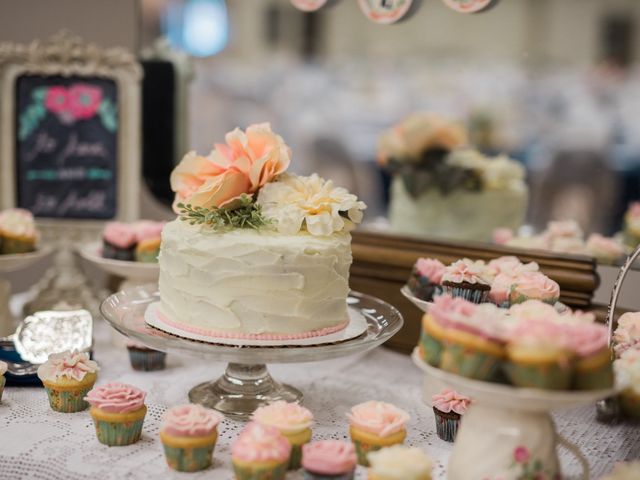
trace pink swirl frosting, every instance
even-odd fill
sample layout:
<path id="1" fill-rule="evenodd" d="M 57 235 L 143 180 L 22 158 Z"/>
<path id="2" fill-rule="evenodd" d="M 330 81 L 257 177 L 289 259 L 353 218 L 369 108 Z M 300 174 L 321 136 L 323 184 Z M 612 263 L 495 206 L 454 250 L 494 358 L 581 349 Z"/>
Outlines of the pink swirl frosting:
<path id="1" fill-rule="evenodd" d="M 503 256 L 492 260 L 487 264 L 486 269 L 489 273 L 495 276 L 502 273 L 514 276 L 526 272 L 538 271 L 539 267 L 536 262 L 522 263 L 518 257 L 512 256 Z"/>
<path id="2" fill-rule="evenodd" d="M 302 450 L 303 454 L 302 459 L 302 466 L 307 470 L 315 474 L 330 475 L 339 475 L 353 471 L 356 467 L 357 459 L 354 443 L 335 440 L 324 440 L 322 441 L 314 442 L 303 445 Z"/>
<path id="3" fill-rule="evenodd" d="M 297 433 L 311 427 L 313 420 L 313 414 L 306 408 L 294 403 L 290 403 L 280 400 L 259 408 L 255 410 L 252 416 L 253 420 L 259 423 L 276 427 L 283 433 Z"/>
<path id="4" fill-rule="evenodd" d="M 517 321 L 540 320 L 554 320 L 560 315 L 553 306 L 552 306 L 539 300 L 527 300 L 525 302 L 511 306 L 508 313 Z"/>
<path id="5" fill-rule="evenodd" d="M 559 348 L 567 350 L 573 350 L 573 345 L 570 337 L 571 333 L 565 324 L 558 323 L 552 320 L 541 319 L 524 321 L 517 323 L 509 332 L 509 339 L 510 343 L 519 345 L 540 346 L 547 346 Z"/>
<path id="6" fill-rule="evenodd" d="M 484 262 L 480 261 L 475 262 L 467 258 L 465 258 L 455 262 L 447 267 L 446 267 L 442 276 L 442 281 L 448 281 L 456 283 L 461 283 L 465 282 L 475 284 L 488 284 L 483 275 L 485 268 Z"/>
<path id="7" fill-rule="evenodd" d="M 161 237 L 161 233 L 164 227 L 164 222 L 158 222 L 147 220 L 140 220 L 142 221 L 135 222 L 133 226 L 135 233 L 137 242 L 150 239 L 156 239 Z"/>
<path id="8" fill-rule="evenodd" d="M 377 401 L 370 401 L 354 406 L 348 416 L 351 425 L 362 430 L 372 433 L 380 437 L 386 437 L 405 429 L 406 424 L 410 418 L 406 412 L 388 403 Z"/>
<path id="9" fill-rule="evenodd" d="M 608 347 L 608 329 L 605 325 L 594 323 L 577 323 L 575 324 L 567 325 L 569 340 L 569 348 L 580 357 L 586 357 L 602 350 Z"/>
<path id="10" fill-rule="evenodd" d="M 471 401 L 468 397 L 462 395 L 451 389 L 447 388 L 437 394 L 432 396 L 432 406 L 444 413 L 453 412 L 462 415 L 465 413 Z"/>
<path id="11" fill-rule="evenodd" d="M 473 315 L 477 309 L 476 305 L 459 297 L 453 297 L 450 295 L 446 294 L 435 297 L 433 303 L 429 308 L 429 312 L 435 320 L 437 322 L 443 326 L 450 326 L 461 317 L 468 317 Z"/>
<path id="12" fill-rule="evenodd" d="M 436 284 L 440 284 L 445 270 L 445 267 L 443 263 L 436 259 L 426 258 L 419 258 L 415 264 L 416 270 L 420 275 L 428 278 L 430 282 Z"/>
<path id="13" fill-rule="evenodd" d="M 136 243 L 136 233 L 134 227 L 128 224 L 120 222 L 111 222 L 107 223 L 103 232 L 103 239 L 110 244 L 120 248 L 128 248 L 132 246 Z"/>
<path id="14" fill-rule="evenodd" d="M 41 380 L 54 382 L 58 379 L 64 377 L 78 381 L 82 381 L 88 373 L 96 373 L 99 369 L 97 362 L 90 360 L 88 353 L 66 351 L 56 354 L 49 355 L 48 360 L 38 367 L 37 374 Z"/>
<path id="15" fill-rule="evenodd" d="M 619 242 L 612 238 L 608 238 L 600 234 L 594 233 L 589 236 L 586 243 L 587 251 L 592 255 L 598 257 L 612 259 L 612 260 L 622 256 L 625 254 L 625 249 Z"/>
<path id="16" fill-rule="evenodd" d="M 512 286 L 517 281 L 517 277 L 504 273 L 499 273 L 495 278 L 491 285 L 491 289 L 488 297 L 496 304 L 500 305 L 508 301 Z"/>
<path id="17" fill-rule="evenodd" d="M 139 389 L 131 385 L 118 382 L 111 382 L 104 385 L 98 386 L 89 391 L 85 399 L 89 403 L 94 407 L 109 413 L 126 413 L 135 411 L 141 408 L 144 404 L 146 394 Z"/>
<path id="18" fill-rule="evenodd" d="M 271 461 L 284 462 L 288 460 L 291 450 L 291 445 L 287 439 L 283 436 L 277 428 L 255 422 L 251 422 L 245 426 L 238 437 L 231 446 L 232 458 L 245 462 L 264 462 Z"/>
<path id="19" fill-rule="evenodd" d="M 519 276 L 517 280 L 512 286 L 511 295 L 519 296 L 520 295 L 533 299 L 548 300 L 557 300 L 559 296 L 560 290 L 558 283 L 552 280 L 545 275 L 539 272 L 526 272 Z"/>
<path id="20" fill-rule="evenodd" d="M 187 404 L 174 407 L 167 410 L 163 418 L 162 431 L 170 435 L 182 437 L 203 437 L 212 434 L 224 417 L 217 412 L 197 404 Z"/>

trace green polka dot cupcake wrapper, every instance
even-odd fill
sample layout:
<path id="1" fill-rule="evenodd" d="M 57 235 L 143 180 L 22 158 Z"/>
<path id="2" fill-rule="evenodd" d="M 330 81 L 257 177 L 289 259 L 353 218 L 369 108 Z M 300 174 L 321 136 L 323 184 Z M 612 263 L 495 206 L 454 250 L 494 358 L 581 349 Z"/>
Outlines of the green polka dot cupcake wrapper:
<path id="1" fill-rule="evenodd" d="M 176 448 L 163 445 L 167 463 L 172 469 L 182 472 L 193 472 L 203 470 L 207 468 L 211 465 L 215 443 L 209 446 L 197 448 Z"/>
<path id="2" fill-rule="evenodd" d="M 285 479 L 288 467 L 288 462 L 272 467 L 257 467 L 257 468 L 241 466 L 234 464 L 234 470 L 237 480 L 283 480 Z"/>
<path id="3" fill-rule="evenodd" d="M 59 390 L 49 387 L 45 387 L 51 408 L 55 411 L 65 413 L 73 413 L 82 411 L 87 409 L 89 405 L 84 399 L 87 393 L 91 390 L 92 386 L 88 386 L 88 387 L 75 390 Z"/>
<path id="4" fill-rule="evenodd" d="M 380 450 L 382 447 L 378 445 L 370 444 L 362 442 L 358 440 L 354 440 L 353 442 L 356 450 L 357 460 L 360 465 L 369 467 L 369 461 L 367 456 L 369 452 Z"/>
<path id="5" fill-rule="evenodd" d="M 438 340 L 432 336 L 427 333 L 423 331 L 420 339 L 422 356 L 424 361 L 430 365 L 437 367 L 440 365 L 441 357 L 443 349 L 443 344 Z"/>
<path id="6" fill-rule="evenodd" d="M 448 344 L 442 354 L 441 369 L 469 378 L 481 380 L 491 380 L 497 378 L 500 370 L 500 360 L 493 356 L 481 352 L 468 349 L 461 345 L 455 344 Z"/>
<path id="7" fill-rule="evenodd" d="M 100 443 L 110 446 L 123 446 L 136 443 L 140 439 L 141 435 L 144 418 L 133 422 L 110 422 L 94 419 L 97 437 Z"/>

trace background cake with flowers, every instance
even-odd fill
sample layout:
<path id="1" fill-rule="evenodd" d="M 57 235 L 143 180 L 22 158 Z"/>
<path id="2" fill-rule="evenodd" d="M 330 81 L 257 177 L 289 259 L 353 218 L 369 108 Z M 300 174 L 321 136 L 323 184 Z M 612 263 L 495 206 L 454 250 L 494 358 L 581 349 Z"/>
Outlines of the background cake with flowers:
<path id="1" fill-rule="evenodd" d="M 460 126 L 436 115 L 419 113 L 409 117 L 380 136 L 378 148 L 378 161 L 392 176 L 390 195 L 389 217 L 392 230 L 397 233 L 435 236 L 453 239 L 489 241 L 495 228 L 502 227 L 519 228 L 525 217 L 528 200 L 528 190 L 524 181 L 525 171 L 522 165 L 504 155 L 491 158 L 467 147 L 467 132 Z"/>
<path id="2" fill-rule="evenodd" d="M 367 207 L 350 193 L 315 175 L 304 177 L 286 173 L 291 160 L 291 151 L 280 136 L 272 132 L 269 124 L 250 125 L 245 131 L 238 129 L 226 134 L 226 144 L 218 144 L 206 158 L 190 151 L 171 174 L 171 185 L 176 194 L 174 209 L 180 217 L 166 225 L 162 233 L 159 288 L 161 300 L 158 313 L 164 323 L 179 331 L 209 337 L 260 339 L 296 339 L 327 334 L 343 329 L 348 324 L 347 305 L 349 270 L 352 260 L 350 231 L 362 218 L 362 210 Z"/>

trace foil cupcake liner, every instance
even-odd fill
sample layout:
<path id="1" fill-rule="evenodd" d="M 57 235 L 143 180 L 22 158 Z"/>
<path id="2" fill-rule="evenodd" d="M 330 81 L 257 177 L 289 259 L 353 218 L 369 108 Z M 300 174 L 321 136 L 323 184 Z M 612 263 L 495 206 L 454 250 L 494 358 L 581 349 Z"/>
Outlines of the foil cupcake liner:
<path id="1" fill-rule="evenodd" d="M 490 290 L 485 290 L 461 287 L 459 286 L 443 285 L 442 288 L 444 294 L 449 294 L 454 297 L 460 297 L 468 301 L 478 304 L 487 302 L 489 297 Z"/>
<path id="2" fill-rule="evenodd" d="M 140 349 L 133 347 L 128 347 L 130 362 L 133 369 L 139 371 L 156 371 L 165 369 L 166 353 L 150 349 Z"/>
<path id="3" fill-rule="evenodd" d="M 435 415 L 436 425 L 436 431 L 439 438 L 448 442 L 454 442 L 456 437 L 460 422 L 460 415 L 455 413 L 449 413 L 443 412 L 434 407 L 433 410 Z"/>

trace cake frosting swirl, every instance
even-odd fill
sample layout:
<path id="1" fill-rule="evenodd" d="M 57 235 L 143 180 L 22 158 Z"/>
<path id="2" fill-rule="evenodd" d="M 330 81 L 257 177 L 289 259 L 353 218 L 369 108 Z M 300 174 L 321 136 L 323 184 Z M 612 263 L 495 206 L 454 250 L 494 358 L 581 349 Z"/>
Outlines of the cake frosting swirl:
<path id="1" fill-rule="evenodd" d="M 180 437 L 201 437 L 210 435 L 215 431 L 218 425 L 222 420 L 223 416 L 217 412 L 197 404 L 188 404 L 174 407 L 167 410 L 163 416 L 162 431 L 167 434 Z"/>
<path id="2" fill-rule="evenodd" d="M 72 379 L 81 382 L 88 373 L 96 373 L 99 369 L 98 364 L 94 361 L 90 359 L 88 354 L 84 352 L 77 352 L 65 351 L 65 352 L 49 355 L 48 360 L 39 366 L 37 372 L 38 377 L 43 381 L 54 382 L 61 378 Z"/>
<path id="3" fill-rule="evenodd" d="M 449 388 L 446 388 L 439 393 L 432 396 L 432 406 L 442 412 L 446 413 L 453 412 L 463 416 L 471 402 L 471 399 Z"/>
<path id="4" fill-rule="evenodd" d="M 520 299 L 538 299 L 550 303 L 555 303 L 559 297 L 560 289 L 559 284 L 540 272 L 526 272 L 518 276 L 518 277 L 511 287 L 510 299 L 512 303 Z"/>
<path id="5" fill-rule="evenodd" d="M 317 474 L 330 475 L 339 475 L 351 471 L 356 468 L 357 458 L 355 448 L 352 442 L 348 442 L 335 440 L 324 440 L 305 444 L 302 448 L 303 455 L 302 460 L 302 465 L 305 469 Z"/>
<path id="6" fill-rule="evenodd" d="M 407 422 L 410 418 L 406 412 L 389 403 L 378 401 L 370 401 L 354 406 L 348 416 L 349 421 L 352 426 L 380 437 L 387 437 L 397 432 L 404 430 Z"/>
<path id="7" fill-rule="evenodd" d="M 445 268 L 442 278 L 442 282 L 481 284 L 487 285 L 488 283 L 484 276 L 485 265 L 482 261 L 474 261 L 465 258 L 457 261 Z"/>
<path id="8" fill-rule="evenodd" d="M 138 410 L 143 406 L 146 395 L 143 391 L 131 385 L 118 382 L 112 382 L 96 387 L 89 391 L 85 399 L 90 404 L 94 407 L 109 413 L 128 413 Z"/>
<path id="9" fill-rule="evenodd" d="M 245 426 L 238 437 L 233 443 L 231 447 L 232 457 L 236 460 L 247 462 L 266 462 L 270 461 L 285 462 L 289 458 L 291 450 L 291 445 L 288 441 L 277 428 L 255 422 L 251 422 Z"/>
<path id="10" fill-rule="evenodd" d="M 445 267 L 443 263 L 436 259 L 426 258 L 419 258 L 415 265 L 416 272 L 422 276 L 427 277 L 431 283 L 436 284 L 440 284 L 442 280 L 442 277 L 445 271 Z"/>
<path id="11" fill-rule="evenodd" d="M 296 403 L 291 403 L 280 400 L 259 408 L 255 410 L 252 416 L 253 420 L 259 423 L 276 427 L 283 433 L 290 434 L 298 433 L 311 427 L 313 420 L 313 414 L 306 408 Z"/>

